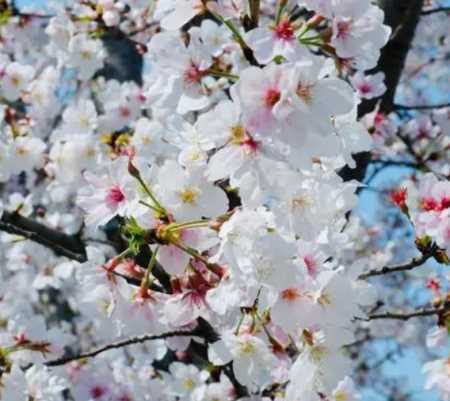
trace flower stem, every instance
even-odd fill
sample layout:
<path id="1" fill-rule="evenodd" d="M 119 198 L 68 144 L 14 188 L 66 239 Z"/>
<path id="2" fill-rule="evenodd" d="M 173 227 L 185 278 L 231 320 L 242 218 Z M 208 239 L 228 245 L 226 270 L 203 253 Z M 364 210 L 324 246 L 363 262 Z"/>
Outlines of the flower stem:
<path id="1" fill-rule="evenodd" d="M 156 198 L 155 196 L 139 174 L 136 178 L 146 193 L 150 198 L 153 202 L 157 211 L 165 215 L 167 214 L 166 211 Z"/>
<path id="2" fill-rule="evenodd" d="M 144 201 L 140 200 L 139 203 L 149 208 L 158 213 L 162 212 L 161 211 L 155 207 L 148 203 Z"/>
<path id="3" fill-rule="evenodd" d="M 174 224 L 170 226 L 170 231 L 174 232 L 186 229 L 208 227 L 211 221 L 207 220 L 198 220 L 196 221 L 192 221 L 179 224 Z"/>
<path id="4" fill-rule="evenodd" d="M 239 77 L 238 75 L 231 74 L 213 69 L 209 69 L 208 72 L 211 75 L 217 77 L 222 77 L 227 78 L 231 80 L 236 81 L 240 78 Z"/>
<path id="5" fill-rule="evenodd" d="M 217 271 L 215 270 L 213 266 L 206 258 L 201 255 L 195 250 L 184 245 L 178 242 L 174 243 L 173 244 L 173 245 L 182 250 L 191 256 L 195 259 L 201 261 L 209 271 L 217 275 L 218 275 Z"/>
<path id="6" fill-rule="evenodd" d="M 287 2 L 285 1 L 287 0 L 280 0 L 278 1 L 276 17 L 275 21 L 275 25 L 278 25 L 280 21 Z"/>
<path id="7" fill-rule="evenodd" d="M 154 267 L 156 263 L 156 257 L 159 250 L 159 245 L 153 252 L 150 260 L 144 277 L 141 284 L 141 288 L 142 290 L 146 290 L 150 287 L 151 283 L 150 276 Z"/>

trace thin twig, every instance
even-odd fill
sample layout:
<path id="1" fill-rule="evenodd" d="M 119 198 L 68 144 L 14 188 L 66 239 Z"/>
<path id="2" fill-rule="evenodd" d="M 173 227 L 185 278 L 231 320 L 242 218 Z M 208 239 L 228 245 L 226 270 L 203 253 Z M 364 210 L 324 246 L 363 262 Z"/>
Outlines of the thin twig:
<path id="1" fill-rule="evenodd" d="M 170 332 L 158 335 L 147 335 L 149 334 L 133 337 L 118 341 L 99 347 L 87 352 L 80 353 L 75 355 L 62 357 L 60 358 L 45 362 L 45 365 L 50 367 L 59 366 L 78 360 L 94 357 L 104 352 L 114 349 L 122 348 L 130 345 L 143 343 L 149 341 L 174 337 L 187 336 L 199 336 L 200 334 L 197 330 L 191 331 L 178 331 Z"/>
<path id="2" fill-rule="evenodd" d="M 376 159 L 371 162 L 373 164 L 380 164 L 387 167 L 392 166 L 408 167 L 413 168 L 420 168 L 421 166 L 417 163 L 412 161 L 400 160 L 388 160 Z"/>
<path id="3" fill-rule="evenodd" d="M 450 107 L 450 103 L 441 103 L 443 104 L 427 105 L 417 105 L 409 106 L 397 104 L 394 104 L 394 109 L 397 110 L 429 110 L 445 108 Z"/>
<path id="4" fill-rule="evenodd" d="M 365 320 L 367 321 L 379 319 L 388 319 L 401 320 L 406 321 L 412 318 L 419 317 L 425 317 L 429 316 L 438 315 L 446 311 L 446 307 L 440 307 L 438 308 L 428 308 L 430 309 L 425 308 L 419 309 L 415 311 L 406 313 L 386 312 L 385 313 L 375 314 L 370 315 L 365 319 L 358 318 L 357 320 Z"/>
<path id="5" fill-rule="evenodd" d="M 446 13 L 450 13 L 450 7 L 440 7 L 436 8 L 424 11 L 420 14 L 424 16 L 442 12 Z"/>
<path id="6" fill-rule="evenodd" d="M 401 264 L 392 266 L 384 266 L 383 268 L 370 270 L 370 271 L 359 276 L 360 279 L 366 279 L 369 277 L 377 276 L 387 274 L 412 270 L 417 267 L 422 266 L 429 258 L 433 257 L 435 249 L 433 248 L 432 252 L 424 253 L 422 256 L 413 258 L 412 260 L 406 263 Z"/>
<path id="7" fill-rule="evenodd" d="M 85 254 L 79 253 L 74 252 L 63 245 L 49 238 L 44 236 L 39 233 L 22 228 L 8 222 L 0 221 L 0 231 L 4 231 L 10 234 L 14 235 L 18 235 L 27 239 L 38 243 L 47 247 L 51 249 L 60 256 L 64 256 L 68 258 L 82 263 L 86 261 L 86 257 Z"/>

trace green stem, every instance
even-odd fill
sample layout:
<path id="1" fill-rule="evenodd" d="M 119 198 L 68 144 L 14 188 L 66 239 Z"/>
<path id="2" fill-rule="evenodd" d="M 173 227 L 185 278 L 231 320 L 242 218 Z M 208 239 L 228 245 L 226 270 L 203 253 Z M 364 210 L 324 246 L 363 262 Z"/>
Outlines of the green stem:
<path id="1" fill-rule="evenodd" d="M 0 356 L 5 358 L 9 356 L 11 354 L 21 349 L 22 348 L 17 345 L 13 345 L 2 348 L 1 349 Z"/>
<path id="2" fill-rule="evenodd" d="M 224 19 L 221 15 L 213 13 L 214 16 L 220 21 L 232 32 L 235 39 L 243 49 L 245 48 L 249 48 L 242 36 L 235 26 L 233 25 L 231 21 Z"/>
<path id="3" fill-rule="evenodd" d="M 143 280 L 141 284 L 141 289 L 146 290 L 150 287 L 151 283 L 150 276 L 154 267 L 156 263 L 156 257 L 159 250 L 159 245 L 153 252 L 150 260 Z"/>
<path id="4" fill-rule="evenodd" d="M 156 209 L 161 213 L 165 215 L 167 214 L 164 208 L 159 202 L 154 195 L 150 189 L 139 174 L 135 177 L 138 181 L 148 196 L 150 197 L 154 204 Z"/>
<path id="5" fill-rule="evenodd" d="M 236 328 L 234 332 L 235 335 L 237 336 L 245 318 L 246 314 L 242 313 L 240 319 Z"/>
<path id="6" fill-rule="evenodd" d="M 310 31 L 311 27 L 308 25 L 307 24 L 305 28 L 298 36 L 297 38 L 300 42 L 301 40 L 306 33 Z"/>
<path id="7" fill-rule="evenodd" d="M 194 221 L 178 224 L 174 224 L 170 226 L 170 231 L 174 232 L 179 231 L 185 229 L 197 228 L 208 227 L 211 221 L 207 220 L 197 220 L 199 221 Z"/>
<path id="8" fill-rule="evenodd" d="M 208 260 L 201 255 L 196 251 L 195 250 L 184 245 L 178 242 L 177 242 L 172 244 L 176 246 L 176 247 L 182 250 L 188 254 L 196 259 L 200 260 L 202 262 L 206 265 L 210 265 L 209 264 Z"/>
<path id="9" fill-rule="evenodd" d="M 284 10 L 286 5 L 286 1 L 284 0 L 279 0 L 278 3 L 276 16 L 275 25 L 277 26 L 279 23 Z"/>
<path id="10" fill-rule="evenodd" d="M 162 212 L 161 211 L 155 207 L 144 201 L 140 200 L 139 203 L 149 208 L 158 213 Z"/>
<path id="11" fill-rule="evenodd" d="M 208 72 L 211 75 L 217 77 L 222 77 L 227 78 L 231 80 L 236 81 L 240 78 L 239 77 L 238 75 L 230 74 L 225 72 L 212 69 L 209 69 Z"/>
<path id="12" fill-rule="evenodd" d="M 313 36 L 305 38 L 299 38 L 300 43 L 310 42 L 313 41 L 322 40 L 322 39 L 321 35 L 315 35 L 317 36 Z"/>
<path id="13" fill-rule="evenodd" d="M 114 259 L 121 260 L 127 256 L 131 251 L 130 248 L 128 248 L 126 249 L 114 258 Z"/>
<path id="14" fill-rule="evenodd" d="M 178 242 L 174 242 L 173 245 L 182 250 L 194 258 L 202 262 L 209 271 L 217 275 L 217 273 L 208 260 L 193 249 L 186 246 Z"/>
<path id="15" fill-rule="evenodd" d="M 300 43 L 309 46 L 317 46 L 319 47 L 323 45 L 324 43 L 321 37 L 319 36 L 315 37 L 313 37 L 302 39 L 300 41 Z"/>
<path id="16" fill-rule="evenodd" d="M 260 315 L 256 312 L 255 311 L 256 318 L 260 321 L 262 328 L 269 340 L 270 341 L 275 344 L 280 345 L 278 341 L 270 332 L 266 326 L 265 322 L 263 320 Z"/>

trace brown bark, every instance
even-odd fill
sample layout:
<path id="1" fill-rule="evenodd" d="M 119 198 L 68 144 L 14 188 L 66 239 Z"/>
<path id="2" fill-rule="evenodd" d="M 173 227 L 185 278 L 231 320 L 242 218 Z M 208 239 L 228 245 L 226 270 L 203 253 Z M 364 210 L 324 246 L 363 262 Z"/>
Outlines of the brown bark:
<path id="1" fill-rule="evenodd" d="M 80 262 L 86 261 L 86 256 L 85 245 L 78 236 L 72 235 L 68 235 L 58 230 L 44 225 L 34 220 L 24 217 L 17 213 L 12 213 L 4 211 L 0 219 L 0 230 L 7 232 L 14 235 L 18 235 L 38 243 L 51 249 L 58 255 L 67 257 Z"/>
<path id="2" fill-rule="evenodd" d="M 381 56 L 377 67 L 370 73 L 383 72 L 385 75 L 385 82 L 387 90 L 381 98 L 366 100 L 361 103 L 358 112 L 360 117 L 374 110 L 378 102 L 380 107 L 380 112 L 387 114 L 394 110 L 394 100 L 397 89 L 404 67 L 407 55 L 408 55 L 422 11 L 424 0 L 379 0 L 379 6 L 385 11 L 385 23 L 392 28 L 392 32 L 390 40 L 381 52 Z M 371 156 L 370 152 L 362 152 L 354 156 L 357 166 L 353 169 L 346 167 L 341 170 L 340 175 L 345 181 L 349 181 L 353 179 L 360 181 L 364 179 L 367 168 L 371 160 Z"/>

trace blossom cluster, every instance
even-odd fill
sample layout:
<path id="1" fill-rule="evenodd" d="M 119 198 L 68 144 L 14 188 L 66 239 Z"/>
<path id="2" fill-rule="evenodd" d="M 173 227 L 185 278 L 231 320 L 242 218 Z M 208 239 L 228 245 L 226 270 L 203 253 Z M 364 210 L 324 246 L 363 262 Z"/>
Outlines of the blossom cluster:
<path id="1" fill-rule="evenodd" d="M 358 106 L 362 100 L 380 97 L 386 89 L 383 73 L 369 74 L 392 32 L 383 22 L 383 12 L 369 0 L 334 0 L 262 1 L 258 8 L 239 0 L 98 1 L 75 1 L 68 7 L 53 3 L 49 19 L 11 16 L 2 28 L 0 91 L 1 98 L 0 181 L 7 189 L 0 212 L 36 219 L 69 237 L 86 242 L 85 254 L 71 259 L 50 244 L 47 248 L 11 234 L 1 234 L 5 280 L 0 289 L 0 387 L 2 401 L 60 401 L 69 395 L 75 401 L 179 400 L 184 401 L 230 400 L 349 401 L 360 399 L 350 376 L 351 364 L 345 346 L 354 342 L 354 327 L 376 300 L 375 289 L 361 276 L 373 267 L 361 254 L 349 264 L 344 251 L 353 247 L 362 229 L 348 214 L 357 204 L 358 181 L 345 182 L 338 173 L 345 166 L 355 167 L 353 154 L 371 149 L 381 120 L 359 121 Z M 419 236 L 428 235 L 441 249 L 450 249 L 450 188 L 447 182 L 425 175 L 416 195 L 408 189 L 407 206 Z M 107 78 L 112 53 L 109 34 L 128 39 L 145 62 L 140 79 Z M 94 355 L 75 357 L 78 352 L 111 343 Z M 118 346 L 131 338 L 128 348 Z"/>

